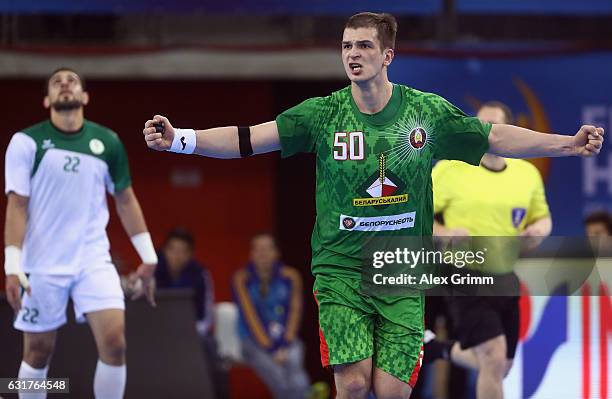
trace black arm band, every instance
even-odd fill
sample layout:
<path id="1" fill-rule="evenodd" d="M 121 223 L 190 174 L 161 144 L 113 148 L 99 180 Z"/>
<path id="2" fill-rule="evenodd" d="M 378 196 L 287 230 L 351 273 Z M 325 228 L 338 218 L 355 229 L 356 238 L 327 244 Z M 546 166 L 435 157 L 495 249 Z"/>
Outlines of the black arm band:
<path id="1" fill-rule="evenodd" d="M 238 126 L 239 145 L 240 153 L 241 157 L 247 157 L 252 155 L 253 151 L 251 143 L 251 136 L 250 127 L 246 126 Z"/>

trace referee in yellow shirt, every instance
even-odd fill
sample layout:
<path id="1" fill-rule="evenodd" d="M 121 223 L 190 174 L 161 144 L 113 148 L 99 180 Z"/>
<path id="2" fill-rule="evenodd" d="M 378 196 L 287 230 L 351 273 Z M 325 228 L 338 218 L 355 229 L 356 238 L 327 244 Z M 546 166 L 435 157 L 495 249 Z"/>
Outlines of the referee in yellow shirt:
<path id="1" fill-rule="evenodd" d="M 552 224 L 541 177 L 537 169 L 529 162 L 516 159 L 508 159 L 485 153 L 478 168 L 459 161 L 440 161 L 433 169 L 434 212 L 442 216 L 443 223 L 434 222 L 434 236 L 488 236 L 492 237 L 519 236 L 527 237 L 529 247 L 537 246 L 551 232 Z M 503 398 L 502 381 L 511 368 L 518 340 L 519 326 L 519 312 L 518 297 L 510 296 L 503 297 L 481 296 L 477 297 L 453 297 L 453 306 L 457 316 L 456 327 L 458 341 L 440 344 L 445 350 L 434 351 L 460 365 L 478 370 L 477 388 L 477 399 L 499 399 Z M 480 108 L 477 117 L 484 121 L 497 124 L 512 123 L 512 114 L 507 106 L 499 102 L 487 102 Z M 511 262 L 501 262 L 493 272 L 499 275 L 510 275 L 514 272 Z"/>

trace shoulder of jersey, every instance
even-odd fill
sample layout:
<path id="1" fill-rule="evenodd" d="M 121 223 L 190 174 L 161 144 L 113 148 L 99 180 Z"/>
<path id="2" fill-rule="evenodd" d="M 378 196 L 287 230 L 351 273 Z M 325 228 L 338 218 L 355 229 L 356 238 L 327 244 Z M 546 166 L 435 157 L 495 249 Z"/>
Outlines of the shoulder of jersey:
<path id="1" fill-rule="evenodd" d="M 85 123 L 89 125 L 90 128 L 93 128 L 93 133 L 98 137 L 96 138 L 105 139 L 118 140 L 119 138 L 118 134 L 110 129 L 104 126 L 88 120 Z"/>
<path id="2" fill-rule="evenodd" d="M 439 160 L 434 166 L 435 169 L 439 171 L 438 173 L 442 173 L 443 172 L 445 173 L 449 171 L 454 170 L 462 169 L 466 167 L 475 167 L 464 162 L 455 160 Z"/>
<path id="3" fill-rule="evenodd" d="M 508 164 L 508 165 L 514 167 L 518 170 L 520 170 L 524 172 L 524 173 L 528 173 L 540 176 L 540 173 L 536 166 L 531 163 L 531 162 L 521 159 L 516 159 L 508 158 L 510 159 L 505 159 Z"/>
<path id="4" fill-rule="evenodd" d="M 297 105 L 298 106 L 306 105 L 311 109 L 327 108 L 330 104 L 335 103 L 341 103 L 343 98 L 342 93 L 342 89 L 332 93 L 326 96 L 321 96 L 311 97 L 306 99 Z"/>
<path id="5" fill-rule="evenodd" d="M 49 122 L 48 120 L 44 120 L 19 131 L 19 132 L 16 133 L 23 133 L 29 136 L 33 136 L 34 135 L 42 129 L 46 127 L 46 126 Z"/>
<path id="6" fill-rule="evenodd" d="M 437 94 L 429 92 L 422 91 L 405 85 L 399 84 L 398 84 L 406 93 L 406 94 L 414 96 L 419 96 L 433 98 L 443 98 Z"/>
<path id="7" fill-rule="evenodd" d="M 329 95 L 324 97 L 319 97 L 320 100 L 325 101 L 346 101 L 346 100 L 351 94 L 350 90 L 350 86 L 346 86 L 346 87 L 340 89 L 333 92 Z"/>
<path id="8" fill-rule="evenodd" d="M 439 182 L 443 180 L 445 181 L 454 180 L 456 175 L 462 175 L 462 169 L 460 165 L 456 165 L 460 163 L 456 161 L 450 160 L 439 160 L 434 166 L 432 170 L 432 179 Z"/>
<path id="9" fill-rule="evenodd" d="M 451 166 L 452 161 L 448 160 L 439 160 L 439 161 L 435 163 L 434 168 L 441 171 L 445 170 Z"/>

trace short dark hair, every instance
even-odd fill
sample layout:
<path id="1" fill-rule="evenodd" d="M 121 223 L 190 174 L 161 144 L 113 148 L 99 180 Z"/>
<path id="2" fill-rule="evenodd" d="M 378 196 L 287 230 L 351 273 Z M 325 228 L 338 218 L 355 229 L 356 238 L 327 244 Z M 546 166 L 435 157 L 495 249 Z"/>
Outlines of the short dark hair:
<path id="1" fill-rule="evenodd" d="M 68 71 L 73 73 L 77 75 L 78 76 L 82 87 L 84 91 L 85 89 L 85 81 L 83 77 L 80 73 L 73 69 L 69 67 L 59 67 L 49 74 L 46 80 L 45 90 L 45 94 L 48 94 L 48 90 L 50 81 L 53 76 L 57 73 L 61 71 Z"/>
<path id="2" fill-rule="evenodd" d="M 367 28 L 372 27 L 376 29 L 378 38 L 381 44 L 382 49 L 388 48 L 393 49 L 395 48 L 395 42 L 398 26 L 396 19 L 393 15 L 386 13 L 379 13 L 363 12 L 354 15 L 349 18 L 345 25 L 345 29 L 350 28 L 350 29 Z"/>
<path id="3" fill-rule="evenodd" d="M 503 113 L 505 118 L 505 122 L 506 124 L 510 124 L 514 123 L 514 117 L 512 112 L 509 106 L 508 107 L 505 103 L 498 101 L 490 101 L 483 103 L 480 107 L 480 109 L 485 108 L 496 108 L 501 109 Z"/>
<path id="4" fill-rule="evenodd" d="M 600 211 L 596 211 L 589 214 L 585 217 L 584 222 L 585 227 L 590 224 L 601 223 L 605 225 L 608 231 L 608 233 L 612 235 L 612 215 L 606 211 L 602 210 Z"/>
<path id="5" fill-rule="evenodd" d="M 185 242 L 192 251 L 194 249 L 195 243 L 193 236 L 186 228 L 182 227 L 176 227 L 169 232 L 166 237 L 164 244 L 165 247 L 170 240 L 175 239 L 180 240 Z"/>

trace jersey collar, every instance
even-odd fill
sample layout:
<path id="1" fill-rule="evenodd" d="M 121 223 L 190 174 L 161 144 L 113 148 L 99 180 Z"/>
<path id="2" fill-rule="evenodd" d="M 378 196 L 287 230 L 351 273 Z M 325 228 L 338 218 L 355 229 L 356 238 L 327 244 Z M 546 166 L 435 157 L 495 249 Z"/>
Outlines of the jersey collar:
<path id="1" fill-rule="evenodd" d="M 480 166 L 487 170 L 488 171 L 495 173 L 500 173 L 504 171 L 508 168 L 508 164 L 506 161 L 502 169 L 496 170 L 497 169 L 492 169 L 481 163 Z"/>
<path id="2" fill-rule="evenodd" d="M 399 85 L 393 84 L 393 89 L 391 98 L 382 110 L 374 114 L 370 114 L 362 113 L 357 106 L 351 93 L 349 85 L 348 89 L 352 108 L 356 115 L 365 123 L 376 126 L 383 126 L 394 122 L 399 114 L 404 101 L 404 95 Z"/>
<path id="3" fill-rule="evenodd" d="M 63 139 L 72 140 L 78 139 L 79 138 L 83 136 L 85 130 L 85 126 L 87 122 L 86 120 L 83 121 L 83 125 L 77 131 L 73 132 L 67 132 L 60 129 L 56 126 L 53 123 L 49 118 L 48 122 L 50 127 L 53 132 L 54 133 Z"/>

